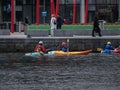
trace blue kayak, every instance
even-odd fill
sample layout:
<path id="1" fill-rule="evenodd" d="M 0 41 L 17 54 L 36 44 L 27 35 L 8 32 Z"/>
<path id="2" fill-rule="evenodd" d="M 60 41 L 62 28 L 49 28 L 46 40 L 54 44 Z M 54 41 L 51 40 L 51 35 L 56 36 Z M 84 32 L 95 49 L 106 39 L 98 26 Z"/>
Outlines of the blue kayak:
<path id="1" fill-rule="evenodd" d="M 102 53 L 110 54 L 113 53 L 113 50 L 109 50 L 105 49 L 106 50 L 101 50 L 101 54 Z"/>

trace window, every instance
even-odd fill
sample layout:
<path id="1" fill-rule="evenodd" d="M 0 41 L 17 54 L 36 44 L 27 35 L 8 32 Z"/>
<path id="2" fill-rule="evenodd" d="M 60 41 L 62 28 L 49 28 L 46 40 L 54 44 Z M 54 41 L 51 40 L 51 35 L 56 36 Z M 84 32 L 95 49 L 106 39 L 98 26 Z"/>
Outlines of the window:
<path id="1" fill-rule="evenodd" d="M 33 0 L 26 0 L 26 4 L 33 4 Z"/>
<path id="2" fill-rule="evenodd" d="M 16 0 L 16 5 L 22 5 L 23 4 L 23 0 Z"/>

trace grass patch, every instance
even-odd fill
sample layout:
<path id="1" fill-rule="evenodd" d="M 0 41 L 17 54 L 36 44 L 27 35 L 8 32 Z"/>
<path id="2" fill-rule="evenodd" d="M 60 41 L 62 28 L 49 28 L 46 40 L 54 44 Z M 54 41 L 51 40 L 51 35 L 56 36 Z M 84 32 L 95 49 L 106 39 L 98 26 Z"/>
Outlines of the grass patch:
<path id="1" fill-rule="evenodd" d="M 93 25 L 62 25 L 62 30 L 92 30 L 93 29 Z M 29 25 L 28 28 L 28 30 L 50 30 L 50 25 Z M 120 25 L 106 25 L 104 26 L 105 30 L 120 30 Z"/>
<path id="2" fill-rule="evenodd" d="M 120 30 L 120 25 L 105 25 L 105 30 Z"/>
<path id="3" fill-rule="evenodd" d="M 50 30 L 50 25 L 28 25 L 28 30 Z"/>

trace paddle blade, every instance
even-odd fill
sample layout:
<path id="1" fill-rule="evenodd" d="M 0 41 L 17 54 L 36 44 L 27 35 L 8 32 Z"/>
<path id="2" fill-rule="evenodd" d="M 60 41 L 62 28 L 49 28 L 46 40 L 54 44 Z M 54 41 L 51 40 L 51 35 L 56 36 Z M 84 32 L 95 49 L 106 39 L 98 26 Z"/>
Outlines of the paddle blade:
<path id="1" fill-rule="evenodd" d="M 101 51 L 103 49 L 101 48 L 97 48 L 97 51 Z"/>
<path id="2" fill-rule="evenodd" d="M 69 39 L 67 39 L 67 43 L 69 43 Z"/>
<path id="3" fill-rule="evenodd" d="M 67 39 L 67 52 L 69 52 L 69 39 Z"/>

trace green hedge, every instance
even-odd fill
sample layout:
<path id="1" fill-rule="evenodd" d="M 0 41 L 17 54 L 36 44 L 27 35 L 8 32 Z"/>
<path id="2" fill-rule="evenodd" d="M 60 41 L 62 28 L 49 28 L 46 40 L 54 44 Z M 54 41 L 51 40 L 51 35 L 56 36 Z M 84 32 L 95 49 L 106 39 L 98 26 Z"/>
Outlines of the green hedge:
<path id="1" fill-rule="evenodd" d="M 89 30 L 93 29 L 93 25 L 63 25 L 62 28 L 64 30 Z M 28 30 L 50 30 L 50 25 L 29 25 L 28 28 Z M 105 25 L 104 28 L 105 26 L 105 30 L 120 30 L 120 25 Z"/>

